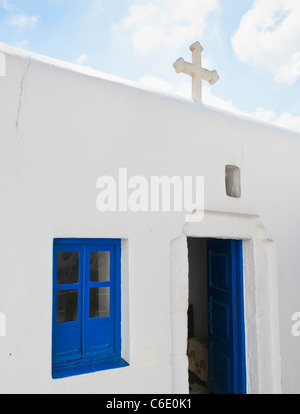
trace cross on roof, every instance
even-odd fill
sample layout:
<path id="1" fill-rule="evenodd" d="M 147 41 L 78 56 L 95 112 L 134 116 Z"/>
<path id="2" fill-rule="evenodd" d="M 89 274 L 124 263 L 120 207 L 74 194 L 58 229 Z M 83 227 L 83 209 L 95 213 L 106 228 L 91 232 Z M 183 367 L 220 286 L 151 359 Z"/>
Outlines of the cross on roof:
<path id="1" fill-rule="evenodd" d="M 173 65 L 177 73 L 184 73 L 188 75 L 192 76 L 192 96 L 193 100 L 198 101 L 202 101 L 202 80 L 206 80 L 212 85 L 216 83 L 220 78 L 215 70 L 211 71 L 203 68 L 202 65 L 201 53 L 203 52 L 203 48 L 198 41 L 189 46 L 192 53 L 192 63 L 184 61 L 183 58 L 179 58 Z"/>

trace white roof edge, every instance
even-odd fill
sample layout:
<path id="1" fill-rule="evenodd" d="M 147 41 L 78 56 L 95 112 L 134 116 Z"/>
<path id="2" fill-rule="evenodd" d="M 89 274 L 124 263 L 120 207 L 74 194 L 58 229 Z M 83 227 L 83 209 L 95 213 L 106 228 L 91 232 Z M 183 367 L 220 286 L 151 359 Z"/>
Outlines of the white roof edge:
<path id="1" fill-rule="evenodd" d="M 132 87 L 141 91 L 145 91 L 154 95 L 158 95 L 162 97 L 170 98 L 176 101 L 180 101 L 184 103 L 193 104 L 193 101 L 177 95 L 165 93 L 158 90 L 152 89 L 133 81 L 93 69 L 90 67 L 79 65 L 75 63 L 67 62 L 56 58 L 50 57 L 26 50 L 20 49 L 16 47 L 7 45 L 7 44 L 0 42 L 0 52 L 13 56 L 20 57 L 26 59 L 30 59 L 62 69 L 68 70 L 91 77 L 109 81 L 127 86 Z"/>
<path id="2" fill-rule="evenodd" d="M 136 83 L 128 80 L 93 69 L 90 67 L 78 65 L 78 64 L 65 61 L 55 58 L 33 52 L 26 50 L 20 49 L 16 47 L 10 46 L 4 43 L 0 42 L 0 52 L 13 56 L 19 57 L 27 59 L 32 59 L 39 62 L 43 63 L 63 69 L 69 70 L 81 74 L 105 80 L 109 80 L 118 83 L 120 83 L 131 86 L 136 86 Z"/>
<path id="3" fill-rule="evenodd" d="M 96 70 L 89 67 L 81 66 L 77 64 L 68 62 L 36 53 L 10 46 L 4 43 L 0 42 L 0 52 L 14 56 L 25 58 L 33 59 L 39 62 L 44 63 L 59 68 L 72 71 L 84 75 L 108 81 L 126 86 L 158 96 L 185 104 L 191 105 L 194 107 L 202 107 L 203 109 L 222 114 L 229 117 L 256 125 L 263 126 L 294 135 L 299 139 L 300 133 L 294 130 L 253 118 L 242 113 L 231 112 L 228 110 L 208 105 L 204 103 L 198 102 L 170 93 L 166 93 L 146 87 L 135 82 Z"/>
<path id="4" fill-rule="evenodd" d="M 61 60 L 56 58 L 50 57 L 26 50 L 20 49 L 16 47 L 10 46 L 4 43 L 0 42 L 0 52 L 13 56 L 20 57 L 26 59 L 30 59 L 62 69 L 68 70 L 91 77 L 109 81 L 119 84 L 127 86 L 132 87 L 141 91 L 145 91 L 154 95 L 157 95 L 179 101 L 193 104 L 193 102 L 185 98 L 175 95 L 166 93 L 146 87 L 136 82 L 100 71 L 92 68 Z"/>
<path id="5" fill-rule="evenodd" d="M 238 120 L 245 122 L 262 127 L 271 128 L 277 131 L 286 133 L 287 134 L 294 135 L 298 140 L 300 137 L 300 132 L 297 131 L 283 126 L 278 125 L 262 120 L 252 117 L 251 116 L 241 112 L 231 112 L 228 110 L 222 108 L 210 106 L 210 105 L 204 103 L 205 104 L 203 106 L 207 109 L 211 111 L 217 112 L 225 116 L 230 116 L 235 119 Z"/>

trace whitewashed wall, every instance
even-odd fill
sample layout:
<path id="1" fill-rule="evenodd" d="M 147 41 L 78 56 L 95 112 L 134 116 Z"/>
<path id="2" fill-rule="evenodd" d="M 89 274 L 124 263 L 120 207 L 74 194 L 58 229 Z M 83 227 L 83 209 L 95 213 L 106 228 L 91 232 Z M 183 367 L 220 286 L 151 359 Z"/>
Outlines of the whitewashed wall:
<path id="1" fill-rule="evenodd" d="M 278 278 L 281 361 L 275 351 L 283 392 L 300 392 L 300 339 L 291 335 L 291 315 L 300 310 L 299 295 L 300 286 L 298 252 L 300 244 L 299 191 L 300 173 L 299 164 L 300 138 L 298 134 L 240 118 L 201 105 L 145 91 L 82 71 L 76 68 L 1 46 L 6 58 L 6 76 L 0 77 L 0 287 L 0 311 L 6 315 L 6 337 L 0 337 L 0 393 L 36 392 L 57 393 L 168 393 L 188 390 L 185 372 L 185 355 L 174 355 L 174 337 L 184 342 L 184 309 L 172 318 L 171 267 L 171 242 L 184 233 L 185 213 L 100 213 L 96 208 L 96 179 L 103 175 L 118 176 L 119 167 L 128 168 L 128 175 L 157 176 L 205 176 L 205 207 L 207 211 L 257 216 L 276 247 L 276 257 L 266 257 L 274 284 Z M 56 237 L 121 238 L 125 240 L 123 294 L 123 352 L 131 366 L 122 369 L 95 373 L 61 380 L 51 380 L 52 286 L 52 241 Z M 226 164 L 239 165 L 242 176 L 242 198 L 237 200 L 227 197 L 224 189 Z M 267 317 L 268 311 L 261 308 L 253 315 L 255 327 L 251 332 L 254 336 L 259 323 L 272 326 L 277 320 Z M 263 358 L 270 344 L 260 343 L 258 337 L 259 358 Z M 248 354 L 248 364 L 257 364 Z M 263 293 L 254 291 L 254 299 Z M 257 286 L 265 286 L 262 280 Z"/>

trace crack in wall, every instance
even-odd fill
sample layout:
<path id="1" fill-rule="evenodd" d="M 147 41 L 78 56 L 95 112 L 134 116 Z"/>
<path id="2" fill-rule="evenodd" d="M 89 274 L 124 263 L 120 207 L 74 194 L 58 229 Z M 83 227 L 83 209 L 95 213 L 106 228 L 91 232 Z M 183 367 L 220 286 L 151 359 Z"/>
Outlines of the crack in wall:
<path id="1" fill-rule="evenodd" d="M 29 71 L 30 66 L 31 62 L 31 58 L 29 57 L 28 63 L 25 69 L 21 80 L 20 89 L 19 103 L 18 106 L 16 124 L 16 128 L 18 128 L 20 119 L 20 115 L 21 111 L 23 94 L 24 87 L 24 83 Z"/>

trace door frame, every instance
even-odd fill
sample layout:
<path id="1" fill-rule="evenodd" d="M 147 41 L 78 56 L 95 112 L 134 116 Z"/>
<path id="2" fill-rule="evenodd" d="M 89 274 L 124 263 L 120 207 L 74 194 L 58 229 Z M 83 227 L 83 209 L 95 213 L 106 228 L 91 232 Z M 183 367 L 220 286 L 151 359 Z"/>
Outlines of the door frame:
<path id="1" fill-rule="evenodd" d="M 238 389 L 241 394 L 247 394 L 247 380 L 246 361 L 245 338 L 245 321 L 244 298 L 244 283 L 243 260 L 243 241 L 239 242 L 241 243 L 236 243 L 235 248 L 236 277 L 236 290 L 237 324 L 237 357 L 240 362 L 238 364 Z"/>
<path id="2" fill-rule="evenodd" d="M 247 378 L 247 394 L 271 393 L 278 394 L 282 393 L 281 382 L 280 349 L 280 342 L 278 292 L 275 243 L 270 239 L 258 216 L 206 211 L 201 222 L 185 224 L 181 235 L 171 242 L 171 315 L 172 337 L 172 393 L 189 393 L 188 366 L 188 358 L 186 354 L 187 335 L 188 285 L 189 268 L 187 238 L 191 237 L 204 238 L 219 238 L 239 240 L 243 240 L 243 272 L 245 337 L 245 354 Z"/>

